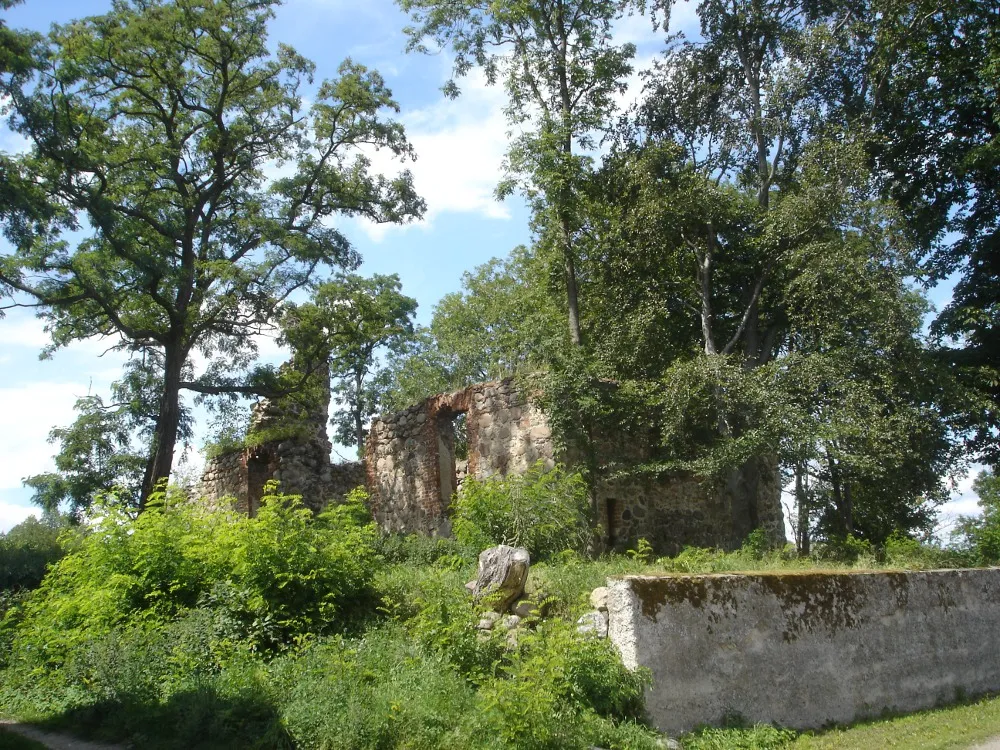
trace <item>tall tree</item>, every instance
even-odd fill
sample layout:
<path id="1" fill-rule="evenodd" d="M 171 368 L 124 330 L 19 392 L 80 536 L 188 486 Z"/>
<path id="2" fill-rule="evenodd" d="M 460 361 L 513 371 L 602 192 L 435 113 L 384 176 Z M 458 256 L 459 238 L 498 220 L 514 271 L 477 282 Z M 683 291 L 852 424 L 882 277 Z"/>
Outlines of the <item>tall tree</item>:
<path id="1" fill-rule="evenodd" d="M 398 276 L 377 274 L 367 278 L 354 274 L 343 274 L 318 286 L 310 302 L 288 308 L 287 318 L 294 323 L 294 330 L 289 329 L 286 335 L 300 353 L 321 347 L 329 358 L 329 372 L 334 381 L 333 394 L 343 409 L 333 419 L 337 440 L 344 444 L 355 443 L 360 457 L 364 456 L 365 424 L 380 409 L 383 388 L 381 357 L 401 353 L 414 336 L 413 321 L 417 307 L 416 300 L 403 294 Z"/>
<path id="2" fill-rule="evenodd" d="M 507 117 L 513 127 L 528 129 L 510 145 L 506 166 L 509 179 L 498 188 L 501 195 L 512 191 L 520 179 L 537 212 L 548 219 L 543 224 L 561 255 L 571 343 L 579 345 L 582 339 L 577 271 L 577 242 L 580 225 L 577 196 L 580 180 L 591 162 L 584 152 L 594 147 L 597 135 L 608 130 L 616 106 L 615 97 L 624 91 L 635 49 L 631 44 L 616 45 L 612 37 L 612 24 L 631 8 L 642 6 L 635 0 L 541 0 L 526 3 L 519 0 L 397 0 L 403 10 L 411 13 L 416 25 L 407 29 L 411 49 L 425 50 L 425 39 L 441 47 L 450 47 L 455 55 L 455 75 L 465 75 L 475 66 L 482 68 L 490 85 L 501 79 L 508 95 Z M 458 89 L 452 80 L 445 90 L 455 95 Z"/>
<path id="3" fill-rule="evenodd" d="M 8 87 L 15 111 L 12 125 L 32 142 L 32 152 L 18 163 L 54 204 L 64 208 L 66 225 L 80 231 L 84 239 L 61 238 L 56 231 L 36 235 L 0 262 L 0 280 L 31 298 L 47 319 L 56 346 L 91 337 L 116 337 L 118 348 L 134 353 L 153 352 L 162 365 L 152 447 L 142 484 L 142 498 L 170 473 L 181 416 L 181 390 L 203 393 L 257 393 L 261 382 L 231 376 L 254 357 L 253 335 L 272 326 L 277 307 L 324 266 L 354 266 L 358 260 L 346 236 L 323 220 L 334 214 L 363 216 L 378 222 L 400 222 L 420 215 L 423 207 L 406 172 L 391 180 L 371 173 L 359 146 L 385 148 L 401 158 L 412 155 L 401 126 L 382 117 L 398 109 L 380 75 L 348 60 L 341 65 L 338 78 L 320 83 L 308 111 L 302 104 L 303 87 L 311 82 L 315 66 L 282 44 L 273 55 L 267 47 L 267 26 L 278 0 L 116 0 L 110 13 L 54 28 L 39 55 L 40 72 L 31 88 Z M 204 377 L 190 378 L 190 357 L 197 349 L 213 362 Z M 291 176 L 271 177 L 274 165 L 291 164 Z"/>
<path id="4" fill-rule="evenodd" d="M 461 291 L 445 295 L 435 307 L 430 326 L 420 330 L 411 345 L 404 351 L 389 358 L 390 381 L 387 385 L 387 405 L 402 408 L 434 394 L 480 382 L 522 374 L 545 367 L 561 339 L 562 313 L 549 290 L 545 263 L 527 248 L 518 246 L 506 259 L 494 259 L 463 274 Z"/>
<path id="5" fill-rule="evenodd" d="M 950 277 L 955 281 L 952 298 L 933 325 L 946 344 L 941 355 L 957 368 L 971 389 L 966 420 L 971 446 L 982 459 L 1000 466 L 1000 254 L 1000 93 L 996 84 L 1000 71 L 1000 3 L 968 0 L 941 4 L 923 0 L 889 5 L 894 12 L 888 16 L 876 5 L 879 20 L 872 75 L 881 85 L 872 102 L 872 159 L 887 177 L 884 188 L 922 231 L 929 250 L 927 264 L 931 279 L 941 281 Z"/>
<path id="6" fill-rule="evenodd" d="M 50 433 L 49 441 L 60 446 L 54 460 L 56 471 L 27 477 L 23 483 L 34 490 L 32 500 L 50 514 L 57 514 L 65 506 L 72 517 L 79 519 L 99 495 L 113 496 L 121 506 L 133 511 L 141 507 L 141 484 L 149 453 L 144 447 L 151 439 L 156 422 L 161 368 L 148 356 L 127 361 L 124 378 L 112 385 L 110 402 L 96 394 L 78 400 L 75 409 L 79 416 L 69 427 L 54 428 Z M 191 437 L 192 427 L 189 411 L 182 410 L 177 439 L 185 441 Z"/>
<path id="7" fill-rule="evenodd" d="M 984 460 L 999 461 L 1000 391 L 1000 333 L 1000 289 L 997 264 L 1000 221 L 1000 104 L 995 83 L 1000 63 L 1000 2 L 972 0 L 942 3 L 932 0 L 867 0 L 834 5 L 821 41 L 826 49 L 835 51 L 835 62 L 817 71 L 817 85 L 826 95 L 826 115 L 866 139 L 870 164 L 882 194 L 895 202 L 903 213 L 924 257 L 924 277 L 929 283 L 953 282 L 952 297 L 932 327 L 942 344 L 940 357 L 954 366 L 966 385 L 964 413 L 971 448 Z"/>

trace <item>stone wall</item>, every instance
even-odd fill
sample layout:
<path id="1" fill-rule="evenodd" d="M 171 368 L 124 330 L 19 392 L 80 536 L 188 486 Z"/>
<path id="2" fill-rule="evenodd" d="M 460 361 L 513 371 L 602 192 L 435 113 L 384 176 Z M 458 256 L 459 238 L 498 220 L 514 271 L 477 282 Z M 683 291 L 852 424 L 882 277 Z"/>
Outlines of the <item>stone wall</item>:
<path id="1" fill-rule="evenodd" d="M 526 400 L 510 380 L 475 385 L 457 392 L 435 396 L 404 411 L 374 420 L 366 444 L 367 483 L 376 520 L 387 530 L 448 535 L 448 504 L 461 479 L 467 475 L 480 479 L 490 475 L 525 471 L 538 460 L 554 466 L 551 432 L 540 409 Z M 464 415 L 468 458 L 460 459 L 456 454 L 455 424 L 460 415 Z"/>
<path id="2" fill-rule="evenodd" d="M 385 530 L 448 534 L 448 504 L 464 474 L 481 479 L 494 474 L 523 473 L 538 461 L 551 468 L 557 460 L 571 466 L 580 461 L 557 453 L 548 421 L 538 404 L 519 391 L 512 379 L 475 385 L 454 393 L 438 395 L 397 414 L 384 416 L 374 422 L 367 443 L 367 482 L 376 518 Z M 749 494 L 757 500 L 748 511 L 726 482 L 712 483 L 689 476 L 614 479 L 599 475 L 592 488 L 598 519 L 605 531 L 605 546 L 622 549 L 634 546 L 640 537 L 648 540 L 659 554 L 672 554 L 689 545 L 731 548 L 739 545 L 749 530 L 761 525 L 777 544 L 784 540 L 777 467 L 772 463 L 770 473 L 764 471 Z M 657 443 L 652 436 L 611 434 L 595 437 L 600 464 L 627 466 L 648 461 Z M 458 415 L 465 415 L 468 462 L 456 456 L 455 426 Z M 744 531 L 741 519 L 755 519 L 757 523 Z"/>
<path id="3" fill-rule="evenodd" d="M 703 723 L 718 724 L 730 716 L 802 729 L 876 716 L 886 711 L 905 712 L 928 708 L 960 697 L 1000 690 L 1000 569 L 917 572 L 823 573 L 647 577 L 636 576 L 609 580 L 609 634 L 629 668 L 650 668 L 653 678 L 646 704 L 651 721 L 662 731 L 679 734 Z"/>
<path id="4" fill-rule="evenodd" d="M 253 408 L 247 440 L 250 447 L 222 454 L 207 462 L 198 493 L 209 504 L 219 506 L 224 502 L 239 512 L 253 516 L 259 507 L 265 483 L 274 479 L 282 493 L 301 495 L 306 506 L 318 511 L 330 501 L 342 497 L 354 488 L 365 484 L 365 468 L 362 462 L 331 464 L 332 447 L 326 428 L 330 398 L 329 388 L 320 388 L 320 397 L 311 403 L 301 403 L 292 398 L 277 400 L 263 399 Z M 324 371 L 318 377 L 329 379 Z"/>

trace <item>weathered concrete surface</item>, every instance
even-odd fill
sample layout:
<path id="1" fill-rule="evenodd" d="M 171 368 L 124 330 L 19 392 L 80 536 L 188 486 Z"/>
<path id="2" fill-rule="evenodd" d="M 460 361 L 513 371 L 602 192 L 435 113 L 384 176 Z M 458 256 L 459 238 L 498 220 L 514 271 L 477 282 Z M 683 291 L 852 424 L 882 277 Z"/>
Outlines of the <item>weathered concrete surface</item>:
<path id="1" fill-rule="evenodd" d="M 1000 690 L 1000 569 L 914 572 L 765 574 L 658 577 L 633 576 L 609 580 L 610 636 L 628 666 L 650 668 L 654 682 L 647 695 L 647 709 L 654 724 L 663 732 L 678 733 L 737 714 L 750 722 L 773 723 L 794 728 L 813 728 L 878 715 L 887 710 L 902 712 L 924 709 L 966 695 Z"/>

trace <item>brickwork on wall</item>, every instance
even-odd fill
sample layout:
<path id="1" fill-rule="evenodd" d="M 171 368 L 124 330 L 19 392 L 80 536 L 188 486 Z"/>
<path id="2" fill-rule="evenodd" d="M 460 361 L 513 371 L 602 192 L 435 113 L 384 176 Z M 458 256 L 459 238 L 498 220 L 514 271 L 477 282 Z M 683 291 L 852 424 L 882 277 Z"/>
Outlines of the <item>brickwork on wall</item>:
<path id="1" fill-rule="evenodd" d="M 557 460 L 571 466 L 574 460 L 556 452 L 548 419 L 538 405 L 519 391 L 512 379 L 474 385 L 461 391 L 436 396 L 406 410 L 374 421 L 368 441 L 366 459 L 367 481 L 376 519 L 385 530 L 448 534 L 448 503 L 465 471 L 475 478 L 524 472 L 538 460 L 551 467 Z M 633 547 L 641 537 L 647 539 L 659 554 L 673 554 L 686 545 L 730 548 L 738 545 L 749 531 L 761 526 L 776 543 L 785 539 L 780 502 L 780 483 L 776 464 L 765 461 L 753 488 L 747 488 L 685 476 L 616 479 L 599 477 L 593 487 L 597 518 L 605 531 L 605 545 L 621 549 Z M 598 436 L 596 443 L 600 463 L 627 467 L 647 460 L 654 444 L 652 437 L 619 434 Z M 455 459 L 453 422 L 458 414 L 466 414 L 468 452 L 467 467 Z M 741 498 L 756 498 L 748 508 Z"/>
<path id="2" fill-rule="evenodd" d="M 456 392 L 434 396 L 403 411 L 374 420 L 368 437 L 365 463 L 330 465 L 331 446 L 326 430 L 328 399 L 307 411 L 263 400 L 255 407 L 250 435 L 296 424 L 297 434 L 217 457 L 207 464 L 200 491 L 208 503 L 219 504 L 222 498 L 241 513 L 254 514 L 259 506 L 263 482 L 275 478 L 281 491 L 302 495 L 306 505 L 316 510 L 362 484 L 367 485 L 375 519 L 387 531 L 450 535 L 449 502 L 466 475 L 478 478 L 524 472 L 538 461 L 549 468 L 559 461 L 571 467 L 580 461 L 556 451 L 548 418 L 536 402 L 520 391 L 512 380 L 477 384 Z M 685 475 L 614 478 L 610 470 L 598 472 L 592 488 L 597 522 L 604 528 L 604 546 L 626 550 L 645 538 L 658 554 L 674 554 L 686 545 L 735 548 L 752 529 L 762 527 L 776 543 L 784 539 L 777 464 L 760 458 L 759 472 L 734 472 L 729 481 L 712 482 Z M 594 437 L 598 466 L 625 468 L 649 461 L 656 442 L 652 435 L 619 433 Z M 468 455 L 458 458 L 456 427 L 463 416 Z"/>

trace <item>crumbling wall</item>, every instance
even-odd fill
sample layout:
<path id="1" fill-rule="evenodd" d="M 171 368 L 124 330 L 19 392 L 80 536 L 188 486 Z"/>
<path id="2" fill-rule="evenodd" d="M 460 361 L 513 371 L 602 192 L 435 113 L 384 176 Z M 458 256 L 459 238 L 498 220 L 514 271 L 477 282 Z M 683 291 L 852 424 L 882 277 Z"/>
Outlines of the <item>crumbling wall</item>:
<path id="1" fill-rule="evenodd" d="M 443 534 L 449 533 L 447 518 L 449 501 L 464 476 L 480 477 L 524 471 L 539 460 L 551 467 L 555 461 L 550 429 L 540 409 L 525 398 L 510 380 L 473 385 L 457 392 L 435 396 L 399 413 L 382 417 L 374 422 L 367 441 L 366 456 L 369 490 L 376 519 L 386 530 Z M 465 414 L 468 459 L 458 459 L 455 454 L 455 420 Z"/>
<path id="2" fill-rule="evenodd" d="M 910 712 L 968 696 L 1000 690 L 1000 652 L 994 641 L 1000 629 L 1000 569 L 916 572 L 824 573 L 817 572 L 665 577 L 632 576 L 608 580 L 609 635 L 628 667 L 650 669 L 653 682 L 647 691 L 646 706 L 651 722 L 662 731 L 679 734 L 702 724 L 722 724 L 727 717 L 804 729 L 878 716 L 885 712 Z"/>
<path id="3" fill-rule="evenodd" d="M 330 398 L 329 387 L 317 388 L 317 396 L 310 402 L 288 398 L 277 400 L 263 399 L 253 407 L 247 441 L 248 447 L 220 455 L 207 462 L 198 494 L 210 505 L 220 505 L 225 497 L 229 506 L 241 513 L 253 516 L 259 508 L 265 482 L 276 480 L 282 493 L 301 495 L 305 506 L 317 511 L 333 499 L 340 498 L 356 487 L 365 484 L 365 470 L 362 462 L 331 464 L 332 447 L 326 428 Z M 329 377 L 323 371 L 316 376 L 324 380 Z"/>
<path id="4" fill-rule="evenodd" d="M 549 422 L 540 407 L 510 380 L 478 384 L 457 392 L 435 396 L 404 411 L 375 420 L 368 438 L 366 459 L 368 486 L 376 519 L 385 530 L 448 534 L 448 504 L 464 473 L 479 479 L 495 474 L 522 473 L 538 461 L 551 468 L 557 460 L 572 466 L 580 459 L 557 453 Z M 775 543 L 785 540 L 780 503 L 780 485 L 775 464 L 772 475 L 764 471 L 751 496 L 757 500 L 751 513 L 733 505 L 742 501 L 726 485 L 688 476 L 614 478 L 613 472 L 599 473 L 592 487 L 597 519 L 605 530 L 605 546 L 625 550 L 644 537 L 658 554 L 672 554 L 689 545 L 728 548 L 740 545 L 745 533 L 733 521 L 745 516 L 758 519 Z M 595 436 L 595 449 L 601 465 L 626 467 L 648 462 L 656 445 L 654 436 L 618 433 Z M 455 457 L 454 419 L 458 414 L 466 414 L 468 456 L 466 465 Z"/>

